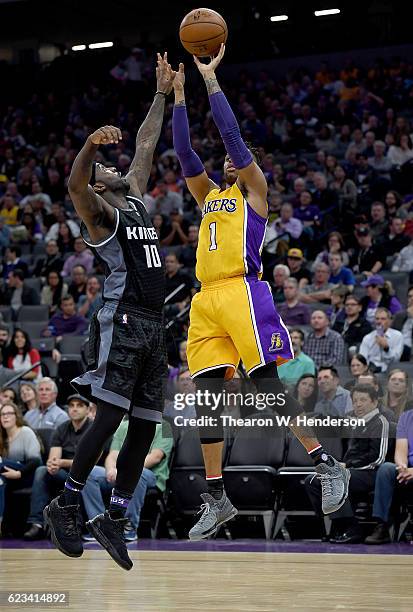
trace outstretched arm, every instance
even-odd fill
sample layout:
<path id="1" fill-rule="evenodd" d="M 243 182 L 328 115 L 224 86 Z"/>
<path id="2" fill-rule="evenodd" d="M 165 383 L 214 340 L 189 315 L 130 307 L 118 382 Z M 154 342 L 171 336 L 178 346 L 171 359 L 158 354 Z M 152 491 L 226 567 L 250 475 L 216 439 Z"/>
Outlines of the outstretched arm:
<path id="1" fill-rule="evenodd" d="M 173 83 L 175 95 L 175 103 L 173 113 L 173 119 L 172 123 L 174 147 L 178 157 L 188 188 L 200 207 L 202 208 L 206 197 L 209 192 L 218 186 L 214 182 L 210 180 L 199 157 L 191 147 L 190 136 L 185 100 L 184 85 L 185 81 L 184 66 L 181 62 Z"/>
<path id="2" fill-rule="evenodd" d="M 201 63 L 199 59 L 194 56 L 195 63 L 204 79 L 209 96 L 213 118 L 219 130 L 228 154 L 238 171 L 241 182 L 248 192 L 249 202 L 256 212 L 262 217 L 267 218 L 267 183 L 264 175 L 259 167 L 255 162 L 251 153 L 242 138 L 238 124 L 233 112 L 227 100 L 218 83 L 215 70 L 221 61 L 225 51 L 225 46 L 221 45 L 220 53 L 207 64 Z"/>
<path id="3" fill-rule="evenodd" d="M 172 89 L 172 83 L 174 78 L 174 74 L 167 60 L 167 53 L 165 52 L 163 57 L 158 53 L 156 73 L 157 81 L 157 90 L 152 104 L 145 119 L 138 132 L 136 140 L 136 151 L 126 178 L 131 186 L 131 192 L 135 195 L 139 197 L 146 191 L 148 181 L 153 160 L 153 155 L 161 132 L 165 107 L 165 99 Z"/>
<path id="4" fill-rule="evenodd" d="M 68 190 L 77 213 L 87 225 L 88 229 L 95 227 L 111 228 L 114 220 L 114 213 L 113 208 L 106 204 L 104 200 L 93 190 L 89 183 L 91 179 L 93 170 L 93 161 L 96 154 L 97 150 L 101 144 L 107 144 L 118 143 L 122 137 L 119 129 L 112 126 L 105 126 L 100 128 L 88 137 L 83 147 L 75 159 L 71 171 L 68 183 Z M 94 239 L 97 237 L 90 236 Z"/>

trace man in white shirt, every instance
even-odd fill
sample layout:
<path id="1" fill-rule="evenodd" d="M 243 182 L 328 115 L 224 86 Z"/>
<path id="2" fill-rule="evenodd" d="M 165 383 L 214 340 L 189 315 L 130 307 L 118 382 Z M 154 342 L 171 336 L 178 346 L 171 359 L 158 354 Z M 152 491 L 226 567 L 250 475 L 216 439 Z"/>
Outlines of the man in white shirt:
<path id="1" fill-rule="evenodd" d="M 375 315 L 375 321 L 376 329 L 364 337 L 360 347 L 360 353 L 366 358 L 369 363 L 374 365 L 378 371 L 385 372 L 393 362 L 399 361 L 403 351 L 403 337 L 402 333 L 390 327 L 392 322 L 392 315 L 388 309 L 384 308 L 378 308 Z"/>

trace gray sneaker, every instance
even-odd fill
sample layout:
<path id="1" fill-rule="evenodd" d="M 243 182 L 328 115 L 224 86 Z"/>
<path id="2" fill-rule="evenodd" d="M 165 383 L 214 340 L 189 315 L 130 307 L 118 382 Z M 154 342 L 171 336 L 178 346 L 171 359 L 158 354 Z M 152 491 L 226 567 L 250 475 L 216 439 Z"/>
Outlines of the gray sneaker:
<path id="1" fill-rule="evenodd" d="M 330 514 L 340 509 L 347 499 L 350 476 L 350 471 L 344 467 L 332 457 L 334 464 L 331 466 L 326 463 L 321 463 L 315 467 L 316 475 L 321 481 L 322 497 L 322 510 L 324 514 Z"/>
<path id="2" fill-rule="evenodd" d="M 209 494 L 201 494 L 201 497 L 205 503 L 201 505 L 202 514 L 198 522 L 192 528 L 189 533 L 189 539 L 193 541 L 200 540 L 214 534 L 222 524 L 236 516 L 238 512 L 227 497 L 224 490 L 221 500 L 217 500 Z"/>

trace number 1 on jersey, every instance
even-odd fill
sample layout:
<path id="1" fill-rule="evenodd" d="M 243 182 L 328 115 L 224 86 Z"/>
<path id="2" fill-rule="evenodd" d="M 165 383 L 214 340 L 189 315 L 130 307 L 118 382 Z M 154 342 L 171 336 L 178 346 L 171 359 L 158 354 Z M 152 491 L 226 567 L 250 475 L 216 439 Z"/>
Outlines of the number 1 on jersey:
<path id="1" fill-rule="evenodd" d="M 209 251 L 216 250 L 217 250 L 216 233 L 216 222 L 212 222 L 209 224 L 210 236 L 210 244 Z"/>
<path id="2" fill-rule="evenodd" d="M 161 267 L 162 264 L 159 255 L 156 245 L 142 245 L 145 250 L 147 265 L 148 268 L 155 267 Z"/>

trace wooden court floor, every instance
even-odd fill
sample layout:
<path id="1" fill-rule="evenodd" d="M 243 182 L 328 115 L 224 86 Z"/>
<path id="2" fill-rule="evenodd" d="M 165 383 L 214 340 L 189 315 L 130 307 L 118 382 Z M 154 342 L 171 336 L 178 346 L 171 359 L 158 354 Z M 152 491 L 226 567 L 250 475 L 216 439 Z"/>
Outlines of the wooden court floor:
<path id="1" fill-rule="evenodd" d="M 166 551 L 132 551 L 134 567 L 129 573 L 117 567 L 104 551 L 96 550 L 86 551 L 81 559 L 69 559 L 54 550 L 24 550 L 2 549 L 0 553 L 0 591 L 69 591 L 69 607 L 1 607 L 1 612 L 14 609 L 46 610 L 51 611 L 66 610 L 84 612 L 127 612 L 137 610 L 147 612 L 179 611 L 184 612 L 197 611 L 242 612 L 273 611 L 282 612 L 292 610 L 301 612 L 346 610 L 380 612 L 413 612 L 413 556 L 336 554 Z"/>

